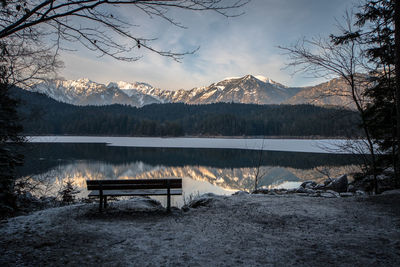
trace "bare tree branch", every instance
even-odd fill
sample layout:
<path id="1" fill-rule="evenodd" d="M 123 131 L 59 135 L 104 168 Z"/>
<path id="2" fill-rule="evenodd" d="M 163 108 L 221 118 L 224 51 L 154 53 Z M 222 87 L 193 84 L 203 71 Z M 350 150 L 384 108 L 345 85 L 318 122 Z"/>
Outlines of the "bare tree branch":
<path id="1" fill-rule="evenodd" d="M 377 152 L 368 126 L 368 122 L 365 110 L 369 102 L 365 97 L 365 89 L 369 84 L 368 77 L 364 74 L 367 70 L 368 63 L 366 62 L 365 51 L 365 47 L 360 41 L 358 30 L 353 28 L 354 24 L 352 20 L 353 15 L 347 12 L 345 16 L 345 23 L 338 27 L 342 35 L 338 37 L 331 35 L 330 39 L 316 38 L 309 40 L 304 39 L 291 47 L 279 47 L 287 52 L 290 60 L 289 67 L 300 67 L 296 71 L 311 73 L 319 77 L 337 77 L 345 81 L 349 90 L 343 93 L 348 94 L 360 115 L 361 119 L 361 125 L 364 132 L 368 150 L 371 155 L 371 161 L 372 169 L 376 186 L 377 182 L 376 157 Z M 352 142 L 357 146 L 354 149 L 358 148 L 356 142 Z M 346 35 L 346 38 L 341 37 Z M 377 185 L 374 189 L 377 190 Z"/>
<path id="2" fill-rule="evenodd" d="M 138 52 L 141 48 L 179 62 L 183 56 L 194 53 L 200 48 L 196 47 L 188 51 L 162 50 L 153 45 L 155 38 L 148 38 L 135 34 L 132 30 L 134 26 L 122 14 L 121 10 L 126 8 L 134 14 L 141 11 L 150 18 L 157 17 L 175 26 L 185 28 L 182 24 L 174 19 L 170 11 L 174 9 L 193 11 L 212 11 L 227 17 L 235 17 L 242 14 L 241 9 L 249 0 L 135 0 L 128 1 L 104 0 L 5 0 L 0 11 L 0 40 L 2 47 L 9 50 L 9 59 L 2 58 L 1 62 L 2 66 L 9 66 L 11 72 L 21 71 L 25 73 L 10 74 L 10 78 L 13 84 L 15 81 L 24 82 L 41 78 L 45 72 L 54 73 L 60 66 L 58 58 L 59 51 L 65 49 L 62 44 L 75 41 L 91 51 L 97 52 L 99 56 L 109 56 L 118 60 L 130 62 L 138 60 L 142 57 Z M 21 67 L 23 60 L 19 59 L 18 64 L 11 63 L 11 59 L 25 57 L 29 55 L 28 51 L 35 54 L 43 53 L 42 62 L 35 67 Z M 17 46 L 22 46 L 25 51 L 17 50 Z M 31 63 L 35 61 L 26 59 Z M 52 68 L 51 63 L 55 64 Z"/>

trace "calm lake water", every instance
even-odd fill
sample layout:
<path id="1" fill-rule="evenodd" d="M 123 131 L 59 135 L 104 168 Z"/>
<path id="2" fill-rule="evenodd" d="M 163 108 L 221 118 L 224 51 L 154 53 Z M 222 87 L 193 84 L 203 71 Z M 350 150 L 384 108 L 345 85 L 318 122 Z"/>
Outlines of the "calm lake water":
<path id="1" fill-rule="evenodd" d="M 37 138 L 25 146 L 25 164 L 18 169 L 19 180 L 26 181 L 35 186 L 32 194 L 39 195 L 56 196 L 60 190 L 67 181 L 72 181 L 79 190 L 78 198 L 87 197 L 86 180 L 93 179 L 125 179 L 146 178 L 183 177 L 183 187 L 184 197 L 174 196 L 172 200 L 174 205 L 181 206 L 186 198 L 211 191 L 216 194 L 231 194 L 236 191 L 243 190 L 250 191 L 254 189 L 254 179 L 258 165 L 263 176 L 259 181 L 259 187 L 276 188 L 295 188 L 304 180 L 314 180 L 321 183 L 328 174 L 333 177 L 355 171 L 361 158 L 348 154 L 317 153 L 313 151 L 321 148 L 321 142 L 315 147 L 311 147 L 313 140 L 293 140 L 280 140 L 283 150 L 288 150 L 291 144 L 295 150 L 307 151 L 307 147 L 310 152 L 268 151 L 268 145 L 272 143 L 272 150 L 278 150 L 278 141 L 265 140 L 253 141 L 248 139 L 168 138 L 138 138 L 107 140 L 88 137 L 81 138 L 75 137 L 66 141 L 68 137 L 51 137 L 51 140 Z M 198 148 L 201 142 L 207 144 L 209 148 Z M 257 149 L 256 144 L 262 147 L 263 151 Z M 165 202 L 165 198 L 160 197 L 161 203 Z M 230 142 L 232 148 L 226 148 Z M 229 142 L 225 140 L 240 140 Z M 222 140 L 219 144 L 215 140 Z M 240 143 L 242 147 L 236 148 Z M 52 143 L 40 143 L 46 141 Z"/>

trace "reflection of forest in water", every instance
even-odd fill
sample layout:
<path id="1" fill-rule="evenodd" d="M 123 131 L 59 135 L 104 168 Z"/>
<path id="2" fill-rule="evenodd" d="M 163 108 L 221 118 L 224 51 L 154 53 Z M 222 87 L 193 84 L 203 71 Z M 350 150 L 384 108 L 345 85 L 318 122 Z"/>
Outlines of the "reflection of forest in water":
<path id="1" fill-rule="evenodd" d="M 251 190 L 254 186 L 254 175 L 261 154 L 261 173 L 265 174 L 259 182 L 259 186 L 277 186 L 290 182 L 298 182 L 304 180 L 315 180 L 319 182 L 326 177 L 321 172 L 324 167 L 329 166 L 331 176 L 335 176 L 349 172 L 352 167 L 359 163 L 360 158 L 352 155 L 346 155 L 266 151 L 245 150 L 231 149 L 193 149 L 115 147 L 102 144 L 73 144 L 46 143 L 42 144 L 27 144 L 25 148 L 25 165 L 18 169 L 19 177 L 32 176 L 58 180 L 58 184 L 67 179 L 73 179 L 79 187 L 84 188 L 86 179 L 116 179 L 139 178 L 184 177 L 194 180 L 208 182 L 221 188 L 232 190 Z"/>

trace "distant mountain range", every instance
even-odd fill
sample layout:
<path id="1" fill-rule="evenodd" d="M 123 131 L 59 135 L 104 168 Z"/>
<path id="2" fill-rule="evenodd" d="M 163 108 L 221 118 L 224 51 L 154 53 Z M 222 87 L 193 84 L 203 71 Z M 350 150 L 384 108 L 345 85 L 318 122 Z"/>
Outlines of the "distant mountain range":
<path id="1" fill-rule="evenodd" d="M 153 88 L 149 85 L 138 83 L 129 84 L 119 83 L 124 85 L 126 89 L 122 90 L 117 83 L 110 83 L 106 85 L 94 82 L 88 79 L 79 79 L 77 80 L 48 80 L 33 86 L 29 89 L 30 91 L 42 93 L 58 101 L 70 104 L 85 106 L 83 105 L 99 105 L 124 104 L 139 107 L 150 104 L 156 103 L 160 103 L 160 101 L 150 95 L 141 93 L 139 90 L 145 87 Z"/>
<path id="2" fill-rule="evenodd" d="M 50 97 L 58 101 L 76 105 L 99 105 L 122 104 L 138 107 L 156 103 L 175 103 L 198 104 L 206 104 L 222 102 L 229 103 L 260 104 L 303 104 L 326 105 L 349 106 L 350 102 L 348 98 L 343 96 L 332 96 L 332 92 L 348 90 L 344 82 L 339 79 L 334 79 L 328 82 L 309 87 L 288 87 L 263 76 L 246 75 L 242 77 L 227 78 L 221 81 L 205 87 L 199 87 L 188 90 L 166 90 L 155 88 L 147 83 L 139 82 L 130 83 L 121 81 L 116 83 L 111 82 L 106 85 L 92 81 L 88 79 L 70 80 L 48 80 L 30 87 L 28 90 L 45 94 Z"/>

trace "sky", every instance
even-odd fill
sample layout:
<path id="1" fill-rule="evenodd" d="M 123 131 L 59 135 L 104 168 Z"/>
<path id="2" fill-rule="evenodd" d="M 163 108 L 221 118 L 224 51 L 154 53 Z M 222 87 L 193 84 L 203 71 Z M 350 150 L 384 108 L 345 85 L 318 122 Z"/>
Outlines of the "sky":
<path id="1" fill-rule="evenodd" d="M 293 69 L 285 68 L 288 58 L 278 46 L 291 46 L 299 39 L 320 36 L 324 37 L 336 31 L 337 21 L 341 21 L 345 11 L 353 6 L 356 2 L 352 0 L 251 0 L 251 2 L 241 9 L 245 13 L 239 17 L 227 18 L 211 11 L 205 12 L 193 12 L 178 10 L 170 10 L 168 14 L 187 28 L 184 29 L 177 27 L 159 18 L 150 18 L 134 9 L 123 9 L 119 15 L 127 19 L 135 25 L 133 31 L 142 37 L 149 38 L 158 38 L 151 44 L 157 48 L 179 52 L 191 51 L 200 48 L 194 55 L 187 55 L 179 62 L 139 48 L 137 55 L 142 58 L 134 62 L 123 62 L 107 57 L 103 57 L 82 47 L 74 45 L 75 51 L 65 51 L 60 54 L 65 66 L 59 75 L 66 79 L 76 79 L 85 77 L 97 82 L 104 83 L 121 81 L 132 82 L 138 81 L 148 83 L 155 87 L 171 90 L 184 89 L 210 85 L 227 77 L 241 77 L 248 74 L 261 75 L 288 86 L 306 86 L 316 84 L 324 80 L 314 78 L 309 74 L 293 73 Z"/>

